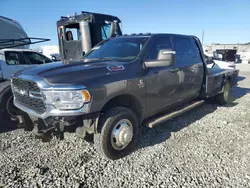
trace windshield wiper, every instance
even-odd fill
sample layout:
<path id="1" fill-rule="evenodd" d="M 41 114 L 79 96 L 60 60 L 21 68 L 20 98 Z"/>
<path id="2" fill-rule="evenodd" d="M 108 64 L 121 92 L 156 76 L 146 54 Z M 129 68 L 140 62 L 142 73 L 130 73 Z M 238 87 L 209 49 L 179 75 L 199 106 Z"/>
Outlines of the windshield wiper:
<path id="1" fill-rule="evenodd" d="M 99 58 L 102 60 L 108 61 L 112 61 L 116 59 L 112 58 Z"/>
<path id="2" fill-rule="evenodd" d="M 99 60 L 104 61 L 113 61 L 118 59 L 110 58 L 89 58 L 91 59 L 86 58 L 85 60 L 90 61 L 101 61 Z"/>

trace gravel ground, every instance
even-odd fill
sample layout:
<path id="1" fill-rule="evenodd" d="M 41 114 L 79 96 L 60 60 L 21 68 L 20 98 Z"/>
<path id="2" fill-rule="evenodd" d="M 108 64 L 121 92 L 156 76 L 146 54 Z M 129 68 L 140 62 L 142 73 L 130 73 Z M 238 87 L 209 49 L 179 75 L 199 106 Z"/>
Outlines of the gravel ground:
<path id="1" fill-rule="evenodd" d="M 232 90 L 232 102 L 226 106 L 220 107 L 210 104 L 205 104 L 201 107 L 193 110 L 184 115 L 155 128 L 151 129 L 142 128 L 136 150 L 130 155 L 122 159 L 115 161 L 109 161 L 99 156 L 94 149 L 92 144 L 87 143 L 71 134 L 65 134 L 65 140 L 60 142 L 54 139 L 49 143 L 43 143 L 35 139 L 31 134 L 19 129 L 0 133 L 0 187 L 110 187 L 221 187 L 250 187 L 250 164 L 248 163 L 250 156 L 250 106 L 250 65 L 238 65 L 241 70 L 240 85 Z"/>

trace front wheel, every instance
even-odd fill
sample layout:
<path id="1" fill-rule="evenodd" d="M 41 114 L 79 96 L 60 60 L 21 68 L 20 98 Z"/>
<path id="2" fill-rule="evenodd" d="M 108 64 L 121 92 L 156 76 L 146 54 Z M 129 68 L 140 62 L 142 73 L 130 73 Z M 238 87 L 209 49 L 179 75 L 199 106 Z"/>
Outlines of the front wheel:
<path id="1" fill-rule="evenodd" d="M 131 110 L 127 108 L 123 107 L 115 107 L 110 109 L 106 112 L 104 114 L 100 119 L 100 123 L 98 129 L 98 133 L 94 135 L 94 143 L 95 147 L 100 154 L 105 156 L 108 158 L 113 160 L 121 158 L 132 152 L 135 144 L 138 132 L 138 122 L 136 114 Z"/>

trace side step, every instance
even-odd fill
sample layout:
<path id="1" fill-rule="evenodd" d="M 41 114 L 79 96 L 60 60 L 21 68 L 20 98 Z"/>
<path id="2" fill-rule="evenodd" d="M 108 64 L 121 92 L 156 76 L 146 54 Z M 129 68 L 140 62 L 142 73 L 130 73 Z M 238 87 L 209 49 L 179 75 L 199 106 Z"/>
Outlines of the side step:
<path id="1" fill-rule="evenodd" d="M 149 120 L 145 122 L 145 125 L 150 128 L 152 128 L 157 125 L 168 120 L 178 116 L 196 107 L 201 105 L 206 101 L 202 100 L 199 100 L 201 101 L 196 101 L 188 105 L 183 107 L 184 108 L 180 108 L 167 114 L 162 115 L 162 116 L 151 119 L 149 119 Z"/>

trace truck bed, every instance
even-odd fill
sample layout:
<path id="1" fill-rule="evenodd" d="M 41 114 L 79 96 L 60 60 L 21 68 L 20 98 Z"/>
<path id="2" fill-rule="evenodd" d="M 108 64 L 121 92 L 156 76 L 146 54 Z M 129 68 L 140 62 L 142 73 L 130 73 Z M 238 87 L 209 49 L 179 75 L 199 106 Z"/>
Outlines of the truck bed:
<path id="1" fill-rule="evenodd" d="M 211 97 L 221 92 L 222 92 L 224 84 L 225 84 L 226 80 L 229 80 L 232 87 L 236 85 L 237 85 L 237 81 L 239 70 L 235 69 L 236 70 L 228 69 L 223 69 L 211 68 L 207 68 L 206 80 L 205 89 L 205 97 Z"/>

